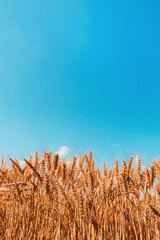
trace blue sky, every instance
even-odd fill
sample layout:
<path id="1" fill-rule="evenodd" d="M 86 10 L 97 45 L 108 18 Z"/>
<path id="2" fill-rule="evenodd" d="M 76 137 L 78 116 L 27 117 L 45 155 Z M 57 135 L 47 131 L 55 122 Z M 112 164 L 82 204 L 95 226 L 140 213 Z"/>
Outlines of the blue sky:
<path id="1" fill-rule="evenodd" d="M 21 158 L 26 157 L 36 151 L 55 151 L 62 146 L 68 146 L 73 154 L 80 154 L 92 150 L 98 164 L 105 162 L 111 165 L 116 157 L 125 158 L 133 154 L 137 154 L 145 160 L 150 161 L 153 157 L 158 158 L 160 154 L 160 27 L 160 2 L 145 0 L 126 1 L 106 0 L 93 1 L 85 0 L 78 1 L 74 0 L 36 1 L 31 0 L 25 1 L 9 0 L 0 2 L 0 154 L 6 157 Z"/>

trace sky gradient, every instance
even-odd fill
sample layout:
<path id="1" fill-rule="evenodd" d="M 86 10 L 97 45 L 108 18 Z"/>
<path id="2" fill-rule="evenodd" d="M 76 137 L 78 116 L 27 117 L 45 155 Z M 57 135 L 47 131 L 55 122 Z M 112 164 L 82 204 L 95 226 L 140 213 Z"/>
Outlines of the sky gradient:
<path id="1" fill-rule="evenodd" d="M 8 0 L 0 3 L 0 154 L 6 158 L 10 157 L 22 159 L 35 151 L 55 151 L 62 146 L 67 146 L 73 154 L 80 154 L 92 149 L 98 165 L 103 163 L 112 164 L 116 157 L 125 158 L 133 154 L 137 154 L 146 161 L 160 157 L 160 27 L 160 2 L 147 0 L 121 1 L 112 0 L 106 1 L 74 0 L 36 1 L 30 0 L 26 1 Z"/>

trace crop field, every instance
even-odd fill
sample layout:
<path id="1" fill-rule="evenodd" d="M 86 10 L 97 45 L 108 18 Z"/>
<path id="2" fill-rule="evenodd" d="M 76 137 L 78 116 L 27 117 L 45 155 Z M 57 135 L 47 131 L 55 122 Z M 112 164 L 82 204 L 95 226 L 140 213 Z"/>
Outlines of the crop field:
<path id="1" fill-rule="evenodd" d="M 138 157 L 134 160 L 132 155 L 130 160 L 118 166 L 118 159 L 115 160 L 114 167 L 107 169 L 103 163 L 103 171 L 95 167 L 92 152 L 83 155 L 77 159 L 74 155 L 72 162 L 68 162 L 64 159 L 60 159 L 58 154 L 45 153 L 41 158 L 36 151 L 34 158 L 25 159 L 25 164 L 22 168 L 18 161 L 10 158 L 11 167 L 7 167 L 2 157 L 0 172 L 0 240 L 50 240 L 54 239 L 59 240 L 80 240 L 78 239 L 86 240 L 91 239 L 96 240 L 145 240 L 160 240 L 160 161 L 153 160 L 151 167 L 141 167 L 141 161 Z"/>

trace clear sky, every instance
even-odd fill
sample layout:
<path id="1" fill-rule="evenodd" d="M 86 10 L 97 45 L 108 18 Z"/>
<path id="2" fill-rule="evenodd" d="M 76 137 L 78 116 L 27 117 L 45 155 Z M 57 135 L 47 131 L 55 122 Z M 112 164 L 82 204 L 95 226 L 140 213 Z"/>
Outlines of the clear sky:
<path id="1" fill-rule="evenodd" d="M 101 0 L 56 0 L 52 1 L 32 0 L 22 1 L 14 0 L 0 1 L 0 154 L 6 157 L 21 158 L 26 157 L 35 151 L 50 150 L 55 151 L 62 146 L 68 146 L 74 154 L 80 154 L 91 149 L 98 164 L 104 162 L 111 164 L 117 155 L 129 157 L 133 152 L 149 162 L 153 157 L 157 158 L 160 154 L 160 13 L 160 1 L 138 0 L 131 1 Z"/>

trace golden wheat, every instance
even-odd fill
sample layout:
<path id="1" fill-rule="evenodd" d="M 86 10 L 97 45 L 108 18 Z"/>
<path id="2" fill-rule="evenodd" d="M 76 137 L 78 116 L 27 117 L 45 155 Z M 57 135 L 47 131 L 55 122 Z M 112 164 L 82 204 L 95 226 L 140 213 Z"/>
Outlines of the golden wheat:
<path id="1" fill-rule="evenodd" d="M 118 159 L 116 159 L 113 169 L 107 170 L 105 163 L 102 170 L 95 167 L 92 152 L 87 155 L 85 154 L 78 159 L 74 155 L 72 163 L 67 163 L 65 159 L 61 159 L 57 154 L 52 156 L 51 152 L 46 153 L 40 158 L 36 151 L 34 161 L 30 155 L 28 160 L 24 158 L 25 164 L 23 168 L 20 166 L 19 162 L 10 158 L 11 164 L 11 168 L 7 168 L 3 158 L 1 159 L 0 178 L 0 239 L 27 240 L 50 240 L 54 239 L 59 240 L 77 240 L 82 239 L 113 240 L 156 239 L 160 239 L 160 161 L 153 160 L 151 167 L 145 170 L 141 166 L 141 162 L 140 158 L 136 157 L 137 165 L 136 169 L 132 167 L 133 157 L 132 155 L 128 163 L 123 162 L 122 166 L 118 166 Z"/>

